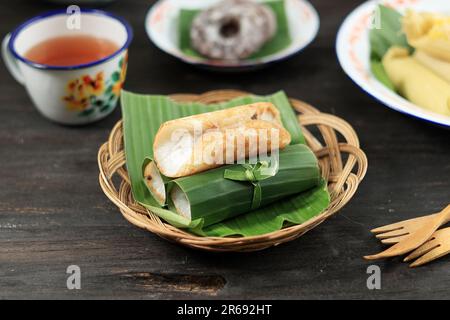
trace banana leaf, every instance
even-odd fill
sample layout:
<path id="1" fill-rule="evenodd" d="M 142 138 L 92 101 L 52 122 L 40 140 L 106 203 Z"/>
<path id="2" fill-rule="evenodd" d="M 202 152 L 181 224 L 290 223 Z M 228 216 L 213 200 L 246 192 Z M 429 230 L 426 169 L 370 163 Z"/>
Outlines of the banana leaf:
<path id="1" fill-rule="evenodd" d="M 279 152 L 276 169 L 268 175 L 249 180 L 246 171 L 258 168 L 254 171 L 259 175 L 262 167 L 257 164 L 253 166 L 249 165 L 247 169 L 240 164 L 224 166 L 197 174 L 172 180 L 169 184 L 169 189 L 175 188 L 182 197 L 188 201 L 188 210 L 192 220 L 203 219 L 202 224 L 205 227 L 250 211 L 254 208 L 259 208 L 280 200 L 288 196 L 302 192 L 317 186 L 320 180 L 320 174 L 317 159 L 311 150 L 306 145 L 299 144 L 289 146 Z M 256 173 L 250 172 L 250 176 L 256 177 Z M 175 209 L 173 202 L 171 206 Z"/>
<path id="2" fill-rule="evenodd" d="M 214 224 L 205 228 L 194 228 L 192 231 L 197 234 L 205 236 L 214 236 L 218 237 L 233 236 L 254 236 L 268 233 L 279 230 L 286 226 L 301 224 L 320 214 L 329 206 L 330 198 L 327 187 L 327 182 L 322 178 L 319 185 L 305 192 L 284 199 L 253 211 L 219 223 Z"/>
<path id="3" fill-rule="evenodd" d="M 383 5 L 378 5 L 377 9 L 380 27 L 371 29 L 369 34 L 370 50 L 370 64 L 371 70 L 376 79 L 377 79 L 388 88 L 394 91 L 396 89 L 387 75 L 381 62 L 386 52 L 393 46 L 399 46 L 407 48 L 411 51 L 414 49 L 408 44 L 406 36 L 403 32 L 401 23 L 402 15 L 394 9 Z"/>
<path id="4" fill-rule="evenodd" d="M 325 187 L 320 185 L 308 192 L 299 194 L 232 219 L 208 226 L 204 226 L 201 219 L 191 220 L 159 206 L 147 188 L 142 178 L 142 164 L 146 158 L 152 159 L 154 137 L 161 124 L 166 121 L 191 115 L 262 101 L 271 102 L 279 109 L 284 127 L 290 132 L 292 140 L 291 144 L 304 144 L 304 138 L 294 112 L 286 96 L 282 91 L 269 96 L 248 96 L 235 99 L 224 103 L 208 105 L 197 103 L 178 103 L 165 96 L 137 94 L 122 90 L 121 98 L 124 132 L 124 139 L 127 171 L 130 177 L 133 196 L 135 200 L 160 217 L 176 227 L 185 228 L 197 234 L 218 236 L 237 235 L 243 236 L 275 231 L 281 228 L 285 222 L 294 224 L 301 223 L 314 216 L 320 214 L 329 204 L 329 195 Z M 265 221 L 265 226 L 248 224 L 253 221 Z"/>
<path id="5" fill-rule="evenodd" d="M 284 0 L 272 0 L 263 2 L 274 12 L 277 22 L 277 30 L 275 36 L 270 40 L 259 50 L 246 59 L 259 59 L 276 53 L 284 49 L 290 45 L 292 40 L 291 39 L 285 8 Z M 190 31 L 193 20 L 200 10 L 182 9 L 180 12 L 178 21 L 179 47 L 181 51 L 188 55 L 195 57 L 202 57 L 193 47 L 191 44 Z"/>

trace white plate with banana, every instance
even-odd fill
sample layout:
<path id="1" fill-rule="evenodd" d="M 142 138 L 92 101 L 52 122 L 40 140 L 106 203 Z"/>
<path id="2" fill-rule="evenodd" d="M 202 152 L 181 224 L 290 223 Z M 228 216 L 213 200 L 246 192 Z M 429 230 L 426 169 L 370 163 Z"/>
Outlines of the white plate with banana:
<path id="1" fill-rule="evenodd" d="M 362 4 L 350 13 L 341 26 L 337 36 L 336 45 L 337 56 L 344 71 L 354 82 L 370 95 L 392 109 L 441 126 L 450 128 L 450 0 L 390 0 L 388 1 L 369 1 Z"/>

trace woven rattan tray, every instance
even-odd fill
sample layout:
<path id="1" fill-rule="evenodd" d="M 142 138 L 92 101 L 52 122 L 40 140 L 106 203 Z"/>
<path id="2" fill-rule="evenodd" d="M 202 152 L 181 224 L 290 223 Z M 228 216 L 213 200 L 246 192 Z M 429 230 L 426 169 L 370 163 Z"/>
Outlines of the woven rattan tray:
<path id="1" fill-rule="evenodd" d="M 119 209 L 123 215 L 130 223 L 154 233 L 166 239 L 189 247 L 211 251 L 254 251 L 263 249 L 296 239 L 321 223 L 340 209 L 352 198 L 365 174 L 367 169 L 367 159 L 364 153 L 359 147 L 359 141 L 355 132 L 347 122 L 333 115 L 322 113 L 304 102 L 294 99 L 289 99 L 292 105 L 298 113 L 298 120 L 301 125 L 308 145 L 315 153 L 319 160 L 322 175 L 328 182 L 328 186 L 331 196 L 331 202 L 329 206 L 323 213 L 300 225 L 290 226 L 275 232 L 258 236 L 246 237 L 200 237 L 174 227 L 164 221 L 135 202 L 132 196 L 129 178 L 125 166 L 125 155 L 123 147 L 123 141 L 122 120 L 114 126 L 107 142 L 102 145 L 98 153 L 99 177 L 100 186 L 106 195 Z M 208 92 L 200 95 L 188 94 L 176 94 L 171 96 L 174 100 L 182 102 L 193 101 L 207 104 L 226 101 L 249 93 L 240 91 L 222 90 Z"/>

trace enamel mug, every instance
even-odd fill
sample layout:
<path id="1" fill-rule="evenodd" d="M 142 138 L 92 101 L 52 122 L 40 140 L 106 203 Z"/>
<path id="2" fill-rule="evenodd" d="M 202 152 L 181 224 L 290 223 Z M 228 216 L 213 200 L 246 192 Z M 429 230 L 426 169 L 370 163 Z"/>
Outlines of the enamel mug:
<path id="1" fill-rule="evenodd" d="M 81 9 L 76 16 L 70 15 L 64 10 L 52 11 L 35 17 L 27 21 L 5 37 L 2 43 L 2 54 L 6 65 L 14 78 L 25 87 L 35 106 L 46 117 L 58 123 L 73 125 L 90 123 L 103 118 L 113 111 L 116 106 L 125 77 L 127 64 L 127 50 L 132 38 L 132 30 L 129 24 L 123 19 L 107 12 L 93 9 Z M 119 49 L 112 54 L 99 60 L 84 64 L 67 66 L 54 66 L 36 63 L 24 58 L 25 53 L 35 45 L 51 38 L 74 35 L 87 35 L 109 40 L 115 43 Z"/>

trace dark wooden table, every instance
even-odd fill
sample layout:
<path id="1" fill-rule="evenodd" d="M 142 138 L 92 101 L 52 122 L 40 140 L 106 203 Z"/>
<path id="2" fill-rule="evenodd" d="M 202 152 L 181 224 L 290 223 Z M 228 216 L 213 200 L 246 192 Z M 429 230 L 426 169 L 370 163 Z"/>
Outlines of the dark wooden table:
<path id="1" fill-rule="evenodd" d="M 386 108 L 363 93 L 345 76 L 337 62 L 334 47 L 336 32 L 345 15 L 361 1 L 353 0 L 312 0 L 321 17 L 320 33 L 312 45 L 299 55 L 269 69 L 253 73 L 226 75 L 197 70 L 177 61 L 156 49 L 147 38 L 143 22 L 150 1 L 120 0 L 105 8 L 123 16 L 134 26 L 135 37 L 130 49 L 130 58 L 126 88 L 138 92 L 165 94 L 183 92 L 200 93 L 212 89 L 232 88 L 267 94 L 283 88 L 290 96 L 304 99 L 325 112 L 335 114 L 349 121 L 357 131 L 370 163 L 368 174 L 354 198 L 340 213 L 298 240 L 262 252 L 242 254 L 212 254 L 183 248 L 133 226 L 123 219 L 117 208 L 105 197 L 99 187 L 96 158 L 98 147 L 107 139 L 110 129 L 121 116 L 119 108 L 104 121 L 80 128 L 65 127 L 53 124 L 40 116 L 22 87 L 13 80 L 1 62 L 0 72 L 0 298 L 142 298 L 161 299 L 184 298 L 280 298 L 299 299 L 363 298 L 368 299 L 389 298 L 450 298 L 450 256 L 420 269 L 411 269 L 398 258 L 375 263 L 381 268 L 382 290 L 368 290 L 366 286 L 368 264 L 361 256 L 379 251 L 382 247 L 368 231 L 373 227 L 439 210 L 450 201 L 450 148 L 449 131 L 413 119 Z M 0 35 L 4 35 L 24 20 L 55 6 L 42 1 L 23 0 L 0 4 Z M 66 285 L 66 267 L 73 264 L 80 266 L 82 275 L 82 290 L 67 290 Z"/>

